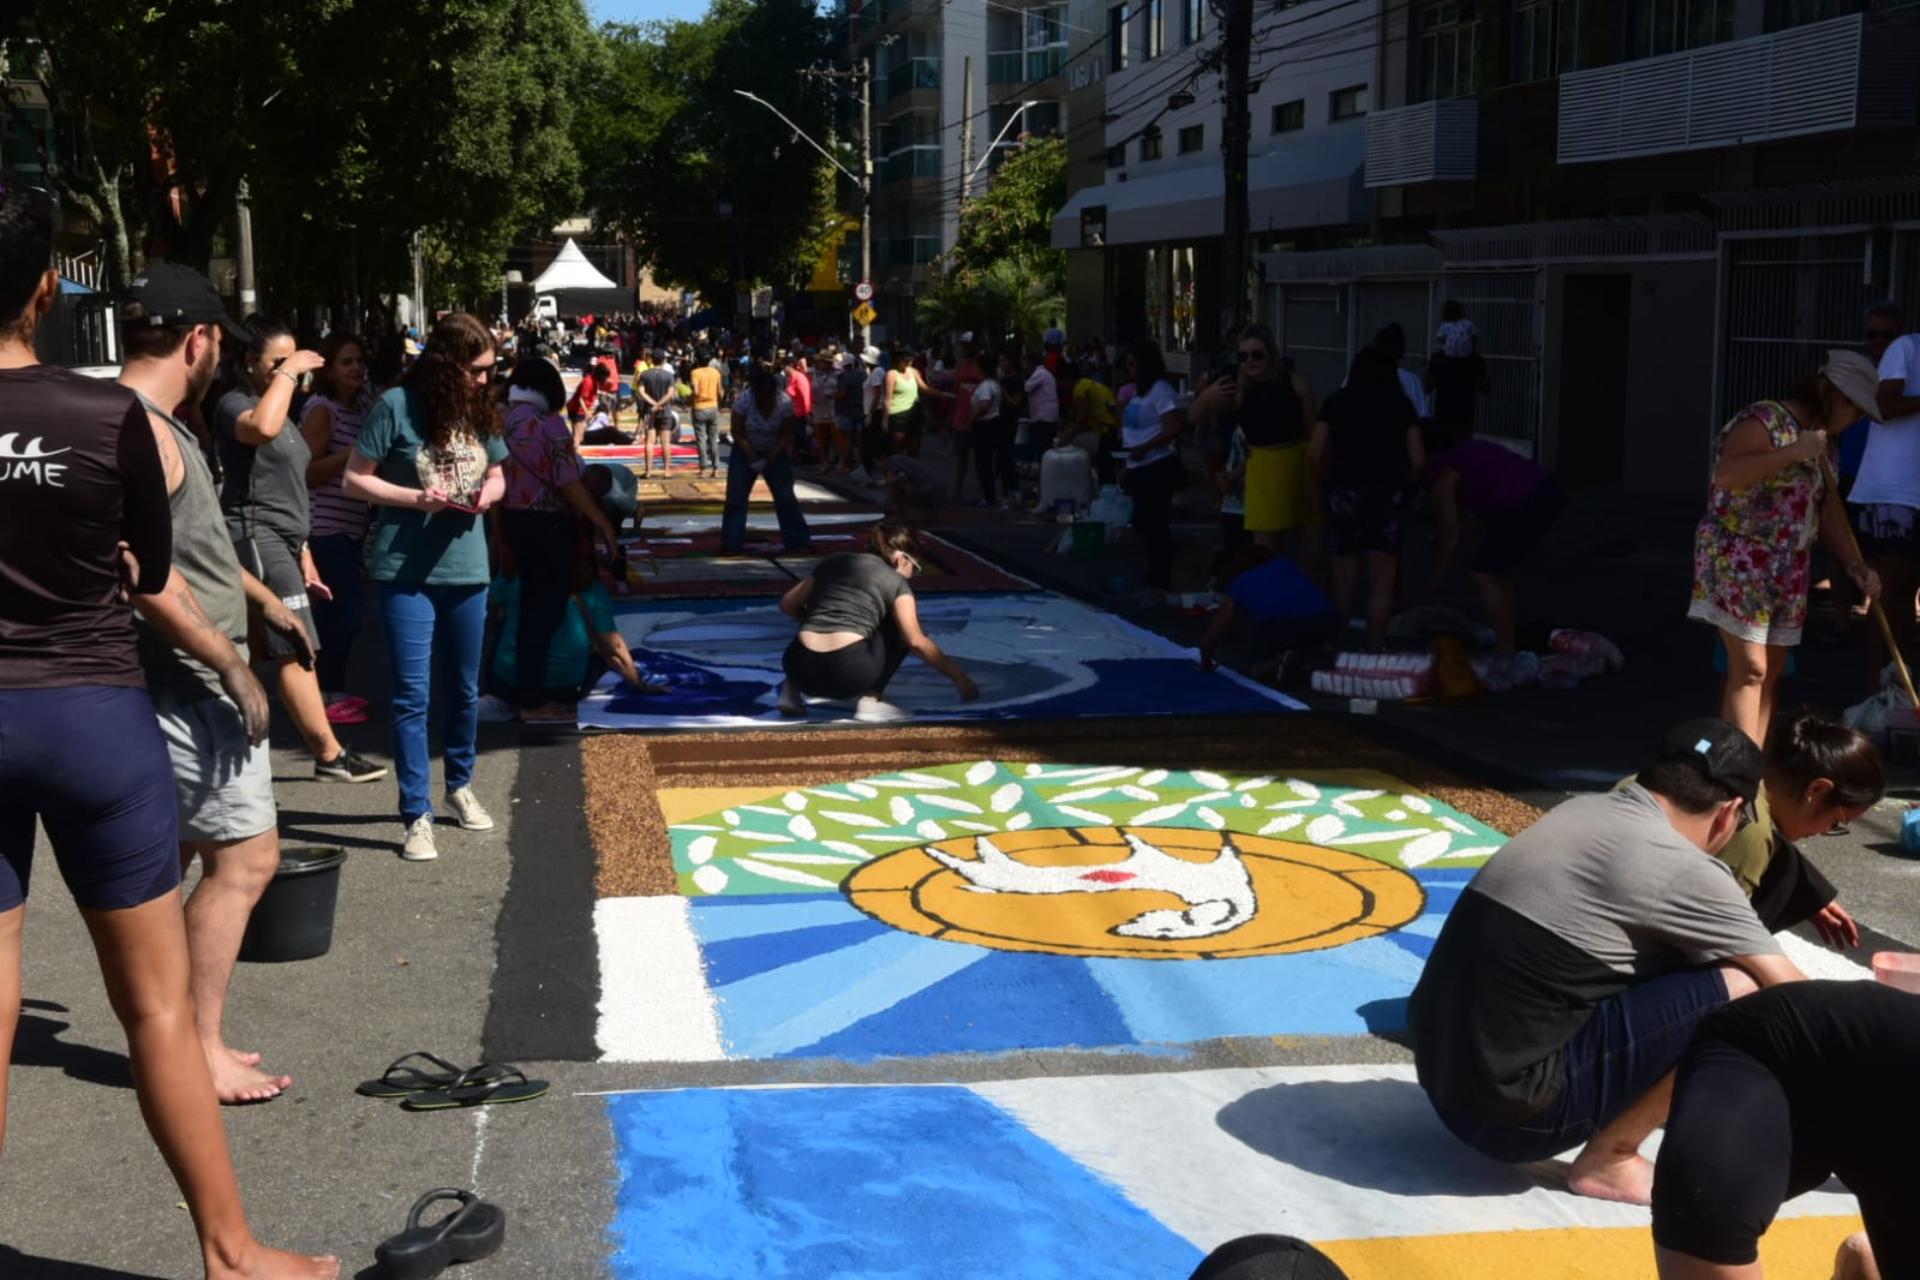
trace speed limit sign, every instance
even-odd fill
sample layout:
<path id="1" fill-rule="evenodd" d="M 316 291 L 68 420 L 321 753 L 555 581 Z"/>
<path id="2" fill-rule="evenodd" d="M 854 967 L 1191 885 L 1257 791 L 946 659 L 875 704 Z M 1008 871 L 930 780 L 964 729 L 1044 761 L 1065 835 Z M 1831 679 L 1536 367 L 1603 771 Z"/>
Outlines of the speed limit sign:
<path id="1" fill-rule="evenodd" d="M 874 295 L 874 286 L 869 282 L 864 281 L 856 284 L 854 292 L 856 299 L 861 302 L 870 301 Z"/>

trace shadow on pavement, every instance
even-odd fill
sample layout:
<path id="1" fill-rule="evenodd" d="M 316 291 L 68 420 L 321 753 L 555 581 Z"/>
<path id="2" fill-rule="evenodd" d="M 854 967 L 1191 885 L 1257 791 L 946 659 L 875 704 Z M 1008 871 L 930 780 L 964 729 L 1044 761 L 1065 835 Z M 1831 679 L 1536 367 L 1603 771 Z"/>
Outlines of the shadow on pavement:
<path id="1" fill-rule="evenodd" d="M 1315 1081 L 1269 1086 L 1245 1095 L 1221 1109 L 1216 1118 L 1221 1129 L 1254 1150 L 1294 1168 L 1352 1186 L 1407 1196 L 1500 1196 L 1522 1194 L 1533 1185 L 1522 1173 L 1473 1152 L 1444 1129 L 1419 1086 L 1403 1080 L 1361 1080 L 1357 1081 Z"/>
<path id="2" fill-rule="evenodd" d="M 37 1012 L 66 1013 L 68 1008 L 58 1003 L 24 998 L 14 1045 L 13 1060 L 15 1065 L 58 1068 L 71 1078 L 108 1087 L 133 1088 L 129 1061 L 122 1053 L 60 1040 L 59 1036 L 73 1025 L 55 1018 L 37 1016 Z M 0 1267 L 0 1275 L 40 1275 L 40 1272 L 15 1272 Z M 0 1245 L 0 1262 L 7 1258 L 5 1247 Z M 89 1268 L 73 1274 L 93 1274 Z M 48 1272 L 53 1275 L 66 1272 Z"/>
<path id="3" fill-rule="evenodd" d="M 67 1262 L 24 1254 L 5 1245 L 0 1245 L 0 1275 L 23 1277 L 32 1277 L 36 1280 L 165 1280 L 165 1278 L 144 1273 L 99 1267 L 88 1264 Z"/>

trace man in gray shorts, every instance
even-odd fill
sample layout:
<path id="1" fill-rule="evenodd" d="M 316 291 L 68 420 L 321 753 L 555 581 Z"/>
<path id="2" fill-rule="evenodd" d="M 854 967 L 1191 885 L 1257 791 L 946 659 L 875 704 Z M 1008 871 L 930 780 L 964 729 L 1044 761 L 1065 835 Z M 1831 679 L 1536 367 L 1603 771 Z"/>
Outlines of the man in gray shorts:
<path id="1" fill-rule="evenodd" d="M 160 594 L 135 596 L 141 660 L 175 775 L 183 864 L 200 857 L 204 874 L 185 907 L 197 1025 L 218 1096 L 225 1105 L 267 1101 L 291 1086 L 291 1078 L 260 1072 L 258 1055 L 228 1048 L 221 1027 L 225 1000 L 247 919 L 278 867 L 280 855 L 270 758 L 265 742 L 269 715 L 265 692 L 249 667 L 246 639 L 250 604 L 268 629 L 304 647 L 305 631 L 272 590 L 241 570 L 203 455 L 192 433 L 167 409 L 202 397 L 217 368 L 220 331 L 234 331 L 210 282 L 195 270 L 156 262 L 134 281 L 126 296 L 122 382 L 137 393 L 146 406 L 166 476 L 174 539 L 173 570 Z M 204 343 L 186 341 L 202 325 L 215 339 Z"/>
<path id="2" fill-rule="evenodd" d="M 1449 914 L 1408 1005 L 1418 1078 L 1447 1129 L 1492 1159 L 1523 1165 L 1584 1145 L 1568 1172 L 1568 1188 L 1579 1195 L 1649 1204 L 1653 1169 L 1637 1150 L 1668 1113 L 1676 1066 L 1702 1016 L 1759 988 L 1804 978 L 1758 919 L 1727 865 L 1713 857 L 1749 818 L 1765 767 L 1760 751 L 1741 731 L 1720 720 L 1685 722 L 1667 734 L 1655 762 L 1621 790 L 1569 799 L 1510 842 L 1479 871 Z"/>

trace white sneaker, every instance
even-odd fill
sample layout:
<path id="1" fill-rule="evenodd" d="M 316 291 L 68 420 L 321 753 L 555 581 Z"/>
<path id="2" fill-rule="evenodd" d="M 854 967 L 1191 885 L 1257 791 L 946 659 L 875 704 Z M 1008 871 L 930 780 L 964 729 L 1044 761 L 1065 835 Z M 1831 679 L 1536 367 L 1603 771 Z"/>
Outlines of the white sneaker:
<path id="1" fill-rule="evenodd" d="M 405 861 L 429 861 L 438 858 L 434 830 L 434 816 L 430 813 L 420 815 L 407 826 L 401 856 Z"/>
<path id="2" fill-rule="evenodd" d="M 494 827 L 494 821 L 481 805 L 470 787 L 463 787 L 448 794 L 448 803 L 462 829 L 470 831 L 491 831 Z"/>
<path id="3" fill-rule="evenodd" d="M 782 683 L 778 698 L 778 710 L 781 715 L 788 718 L 799 718 L 807 715 L 807 705 L 790 679 Z"/>
<path id="4" fill-rule="evenodd" d="M 913 713 L 909 710 L 875 697 L 863 696 L 856 703 L 854 719 L 862 723 L 891 723 L 913 719 Z"/>

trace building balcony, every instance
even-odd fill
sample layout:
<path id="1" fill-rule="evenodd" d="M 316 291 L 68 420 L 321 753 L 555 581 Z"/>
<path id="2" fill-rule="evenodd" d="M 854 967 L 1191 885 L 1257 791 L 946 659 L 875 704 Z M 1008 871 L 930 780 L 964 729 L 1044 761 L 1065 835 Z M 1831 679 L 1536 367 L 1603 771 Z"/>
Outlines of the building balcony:
<path id="1" fill-rule="evenodd" d="M 901 148 L 883 157 L 877 166 L 880 184 L 911 180 L 938 180 L 942 177 L 943 149 L 939 144 L 916 144 Z"/>
<path id="2" fill-rule="evenodd" d="M 901 96 L 923 89 L 939 90 L 941 83 L 941 60 L 937 57 L 914 57 L 894 65 L 884 76 L 875 78 L 874 93 L 875 105 L 883 104 Z"/>
<path id="3" fill-rule="evenodd" d="M 858 24 L 859 35 L 863 39 L 914 15 L 913 0 L 866 0 L 859 9 Z M 940 12 L 937 8 L 931 12 Z"/>
<path id="4" fill-rule="evenodd" d="M 1478 177 L 1479 101 L 1473 98 L 1452 98 L 1375 111 L 1367 116 L 1366 137 L 1365 185 L 1370 188 L 1448 181 L 1469 181 Z"/>
<path id="5" fill-rule="evenodd" d="M 989 84 L 1023 84 L 1036 83 L 1060 74 L 1068 56 L 1068 50 L 1063 44 L 1036 49 L 989 52 L 987 56 L 987 79 Z"/>
<path id="6" fill-rule="evenodd" d="M 1572 164 L 1737 146 L 1854 129 L 1912 127 L 1917 119 L 1912 69 L 1920 63 L 1920 13 L 1911 11 L 1852 15 L 1698 49 L 1562 75 L 1559 84 L 1558 162 Z"/>

